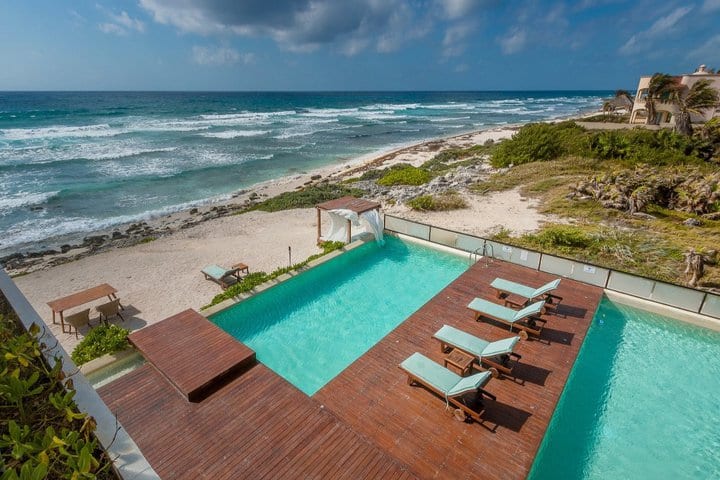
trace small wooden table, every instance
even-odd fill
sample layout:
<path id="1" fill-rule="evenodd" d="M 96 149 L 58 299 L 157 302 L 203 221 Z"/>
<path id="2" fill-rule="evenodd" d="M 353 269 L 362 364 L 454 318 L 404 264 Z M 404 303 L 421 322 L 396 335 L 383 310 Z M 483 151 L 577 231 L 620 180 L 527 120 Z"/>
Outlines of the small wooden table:
<path id="1" fill-rule="evenodd" d="M 246 264 L 242 263 L 236 263 L 232 265 L 233 270 L 235 270 L 236 274 L 242 273 L 246 275 L 249 273 L 249 268 Z M 239 277 L 239 276 L 235 278 L 241 279 Z"/>
<path id="2" fill-rule="evenodd" d="M 447 369 L 448 364 L 452 365 L 460 370 L 460 375 L 463 376 L 467 375 L 470 371 L 472 364 L 475 359 L 476 358 L 458 349 L 452 349 L 447 355 L 444 360 L 444 365 Z"/>
<path id="3" fill-rule="evenodd" d="M 105 283 L 46 303 L 51 308 L 53 315 L 53 324 L 57 323 L 55 313 L 59 314 L 62 332 L 65 332 L 65 328 L 63 312 L 66 310 L 101 298 L 107 296 L 111 301 L 117 299 L 117 290 L 109 284 Z"/>

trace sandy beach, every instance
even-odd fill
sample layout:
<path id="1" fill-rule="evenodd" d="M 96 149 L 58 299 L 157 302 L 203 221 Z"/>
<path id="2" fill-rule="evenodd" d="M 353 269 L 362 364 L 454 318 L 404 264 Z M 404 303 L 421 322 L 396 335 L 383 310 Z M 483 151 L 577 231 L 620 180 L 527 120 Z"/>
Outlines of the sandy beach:
<path id="1" fill-rule="evenodd" d="M 227 215 L 200 221 L 190 221 L 202 217 L 203 212 L 218 207 L 207 205 L 195 213 L 181 212 L 149 222 L 155 228 L 171 232 L 152 241 L 122 248 L 113 248 L 83 257 L 77 260 L 52 266 L 58 259 L 46 258 L 34 265 L 29 272 L 16 277 L 15 281 L 67 350 L 71 352 L 78 341 L 73 334 L 61 333 L 59 325 L 53 325 L 48 301 L 106 282 L 115 287 L 122 302 L 126 306 L 124 323 L 117 318 L 112 321 L 132 330 L 154 323 L 187 308 L 199 309 L 222 291 L 218 285 L 205 279 L 200 271 L 206 265 L 215 264 L 227 266 L 239 262 L 249 265 L 250 271 L 270 271 L 289 264 L 288 247 L 291 247 L 293 264 L 319 251 L 316 245 L 316 215 L 314 209 L 298 209 L 269 213 L 254 211 L 238 215 Z M 482 196 L 464 192 L 469 208 L 448 212 L 416 212 L 403 205 L 384 206 L 383 212 L 478 235 L 487 235 L 503 227 L 518 233 L 535 230 L 548 218 L 537 212 L 535 201 L 523 198 L 516 189 Z M 235 196 L 228 204 L 241 205 L 251 196 L 272 196 L 299 188 L 318 176 L 334 182 L 365 170 L 404 161 L 418 166 L 446 148 L 464 147 L 509 137 L 515 130 L 514 126 L 489 130 L 433 140 L 311 172 L 263 184 Z M 80 328 L 80 340 L 87 330 Z M 11 275 L 24 272 L 10 270 Z"/>

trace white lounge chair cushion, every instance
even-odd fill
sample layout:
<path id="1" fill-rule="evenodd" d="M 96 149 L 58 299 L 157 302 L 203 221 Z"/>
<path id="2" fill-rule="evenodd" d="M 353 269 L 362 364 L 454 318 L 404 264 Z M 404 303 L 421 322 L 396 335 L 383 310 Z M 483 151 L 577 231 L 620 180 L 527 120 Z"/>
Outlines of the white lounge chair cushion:
<path id="1" fill-rule="evenodd" d="M 402 368 L 415 377 L 442 393 L 449 397 L 454 396 L 477 389 L 484 385 L 489 379 L 491 375 L 490 372 L 482 372 L 463 378 L 433 361 L 421 354 L 416 352 L 409 357 L 400 364 Z"/>
<path id="2" fill-rule="evenodd" d="M 228 275 L 229 271 L 223 268 L 216 265 L 210 265 L 203 268 L 202 272 L 214 279 L 218 280 L 222 280 L 226 276 Z"/>
<path id="3" fill-rule="evenodd" d="M 531 299 L 541 296 L 555 289 L 559 286 L 561 279 L 556 279 L 536 289 L 525 285 L 500 278 L 495 278 L 490 286 L 504 292 L 508 292 L 524 298 Z"/>
<path id="4" fill-rule="evenodd" d="M 444 325 L 434 335 L 435 338 L 447 344 L 469 353 L 478 357 L 491 357 L 512 352 L 514 347 L 521 338 L 517 336 L 499 340 L 494 342 L 490 342 L 448 325 Z"/>

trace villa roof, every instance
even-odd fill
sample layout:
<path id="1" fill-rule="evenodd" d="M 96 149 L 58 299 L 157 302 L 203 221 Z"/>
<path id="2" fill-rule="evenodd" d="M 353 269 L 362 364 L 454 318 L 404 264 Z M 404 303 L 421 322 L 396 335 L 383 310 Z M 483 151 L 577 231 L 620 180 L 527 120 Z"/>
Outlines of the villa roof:
<path id="1" fill-rule="evenodd" d="M 323 210 L 328 210 L 343 209 L 350 210 L 358 214 L 377 209 L 379 209 L 381 205 L 380 203 L 350 196 L 347 196 L 321 203 L 316 205 L 316 208 Z"/>

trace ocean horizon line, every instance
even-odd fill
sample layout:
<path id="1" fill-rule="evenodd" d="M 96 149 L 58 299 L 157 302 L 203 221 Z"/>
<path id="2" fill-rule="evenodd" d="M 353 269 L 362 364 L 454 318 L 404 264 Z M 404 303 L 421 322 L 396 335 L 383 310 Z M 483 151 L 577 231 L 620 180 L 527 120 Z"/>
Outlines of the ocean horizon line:
<path id="1" fill-rule="evenodd" d="M 617 88 L 566 89 L 511 89 L 507 90 L 497 89 L 473 90 L 419 90 L 405 89 L 357 90 L 195 90 L 191 89 L 163 90 L 140 89 L 136 90 L 117 90 L 109 89 L 87 90 L 74 89 L 62 90 L 0 90 L 0 94 L 15 93 L 99 93 L 145 93 L 152 94 L 175 93 L 202 93 L 225 94 L 241 93 L 284 94 L 300 93 L 319 94 L 331 94 L 344 93 L 353 94 L 412 93 L 454 93 L 458 94 L 477 93 L 536 93 L 577 92 L 614 92 Z"/>

